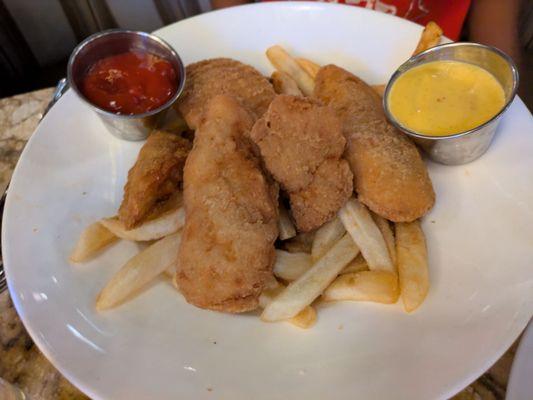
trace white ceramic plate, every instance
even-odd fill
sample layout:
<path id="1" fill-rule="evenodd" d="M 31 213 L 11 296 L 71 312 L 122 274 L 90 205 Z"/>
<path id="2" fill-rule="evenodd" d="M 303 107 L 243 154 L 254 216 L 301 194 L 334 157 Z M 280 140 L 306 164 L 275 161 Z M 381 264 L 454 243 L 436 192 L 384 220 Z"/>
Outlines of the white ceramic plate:
<path id="1" fill-rule="evenodd" d="M 527 399 L 533 396 L 533 383 L 532 379 L 533 375 L 533 322 L 530 322 L 520 342 L 517 352 L 515 356 L 507 389 L 506 396 L 506 400 L 520 400 Z"/>
<path id="2" fill-rule="evenodd" d="M 70 266 L 66 259 L 82 228 L 100 217 L 113 214 L 119 205 L 126 174 L 142 144 L 119 141 L 108 134 L 99 119 L 69 91 L 44 119 L 26 147 L 14 175 L 6 205 L 3 234 L 4 254 L 9 286 L 15 305 L 34 341 L 65 376 L 93 399 L 280 399 L 295 398 L 428 399 L 445 398 L 457 392 L 483 372 L 507 349 L 529 320 L 533 307 L 533 120 L 523 103 L 517 98 L 504 119 L 490 151 L 476 162 L 458 167 L 428 165 L 437 194 L 437 205 L 423 221 L 430 253 L 431 289 L 425 304 L 412 315 L 405 314 L 400 306 L 346 303 L 320 309 L 318 324 L 307 332 L 286 324 L 264 324 L 254 315 L 229 315 L 201 310 L 189 305 L 163 280 L 125 306 L 99 315 L 94 310 L 94 298 L 107 280 L 138 249 L 133 243 L 119 243 L 89 264 Z M 232 57 L 250 63 L 265 73 L 272 71 L 263 51 L 276 42 L 286 46 L 291 52 L 323 63 L 334 62 L 353 71 L 371 83 L 384 83 L 397 66 L 409 56 L 416 44 L 422 27 L 397 18 L 353 7 L 305 3 L 248 6 L 208 14 L 176 24 L 157 32 L 177 49 L 186 63 L 216 56 Z"/>

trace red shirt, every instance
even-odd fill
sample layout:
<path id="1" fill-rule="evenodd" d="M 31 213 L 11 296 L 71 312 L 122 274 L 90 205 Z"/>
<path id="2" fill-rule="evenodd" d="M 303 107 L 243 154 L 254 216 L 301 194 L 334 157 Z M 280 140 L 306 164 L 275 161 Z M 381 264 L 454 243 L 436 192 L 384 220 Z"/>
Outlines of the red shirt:
<path id="1" fill-rule="evenodd" d="M 323 2 L 339 3 L 358 6 L 396 15 L 400 17 L 405 18 L 422 25 L 426 25 L 430 21 L 435 21 L 443 30 L 445 35 L 453 40 L 458 39 L 471 2 L 471 0 L 318 0 Z"/>

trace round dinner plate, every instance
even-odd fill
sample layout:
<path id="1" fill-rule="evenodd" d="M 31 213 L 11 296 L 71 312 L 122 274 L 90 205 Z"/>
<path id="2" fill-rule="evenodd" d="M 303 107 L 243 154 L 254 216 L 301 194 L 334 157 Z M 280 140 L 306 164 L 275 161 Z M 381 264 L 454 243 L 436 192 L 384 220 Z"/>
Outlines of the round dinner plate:
<path id="1" fill-rule="evenodd" d="M 409 316 L 399 304 L 391 306 L 348 302 L 320 307 L 316 326 L 304 331 L 286 323 L 266 324 L 255 315 L 230 315 L 198 309 L 186 303 L 167 281 L 161 280 L 126 305 L 98 314 L 94 308 L 96 293 L 138 248 L 135 243 L 119 242 L 92 261 L 81 265 L 69 265 L 67 258 L 83 228 L 101 217 L 115 214 L 122 197 L 122 186 L 142 144 L 117 140 L 109 134 L 97 116 L 69 91 L 44 119 L 28 143 L 14 173 L 6 204 L 2 236 L 6 270 L 12 299 L 28 331 L 41 350 L 70 381 L 94 399 L 322 399 L 326 398 L 395 399 L 444 399 L 459 391 L 486 370 L 513 342 L 531 318 L 533 306 L 533 123 L 531 114 L 517 97 L 504 118 L 490 150 L 480 159 L 468 165 L 452 167 L 427 163 L 437 196 L 436 206 L 423 220 L 429 251 L 431 289 L 424 305 Z M 279 42 L 295 55 L 304 56 L 322 64 L 335 63 L 350 70 L 373 84 L 383 83 L 414 50 L 422 28 L 405 20 L 359 8 L 315 3 L 273 3 L 240 7 L 211 13 L 185 20 L 155 32 L 177 49 L 186 64 L 210 57 L 231 57 L 253 65 L 266 75 L 273 71 L 263 52 L 270 46 Z"/>

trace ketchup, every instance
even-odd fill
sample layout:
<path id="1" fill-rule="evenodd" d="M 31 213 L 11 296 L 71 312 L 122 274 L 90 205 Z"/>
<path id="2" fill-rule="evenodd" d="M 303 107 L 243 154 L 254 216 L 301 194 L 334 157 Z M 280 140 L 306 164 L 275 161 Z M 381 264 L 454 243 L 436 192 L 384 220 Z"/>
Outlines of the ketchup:
<path id="1" fill-rule="evenodd" d="M 171 63 L 152 54 L 132 51 L 104 58 L 98 61 L 90 67 L 82 81 L 82 91 L 89 101 L 101 108 L 118 114 L 131 115 L 147 112 L 157 108 L 167 102 L 177 90 L 177 74 Z"/>

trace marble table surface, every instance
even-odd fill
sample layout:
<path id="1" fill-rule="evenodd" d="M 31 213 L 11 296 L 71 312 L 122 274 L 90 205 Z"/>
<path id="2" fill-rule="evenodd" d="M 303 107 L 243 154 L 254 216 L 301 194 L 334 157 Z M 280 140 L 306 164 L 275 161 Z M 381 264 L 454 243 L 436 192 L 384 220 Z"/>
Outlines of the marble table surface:
<path id="1" fill-rule="evenodd" d="M 33 400 L 68 399 L 88 399 L 72 385 L 51 365 L 34 344 L 24 328 L 9 297 L 9 293 L 6 291 L 0 294 L 0 377 L 18 386 Z M 36 128 L 51 97 L 53 89 L 49 88 L 0 100 L 0 184 L 1 194 L 8 183 L 15 165 L 26 142 Z M 452 399 L 456 400 L 495 400 L 504 399 L 510 371 L 517 345 L 516 341 L 511 347 L 488 371 Z"/>

